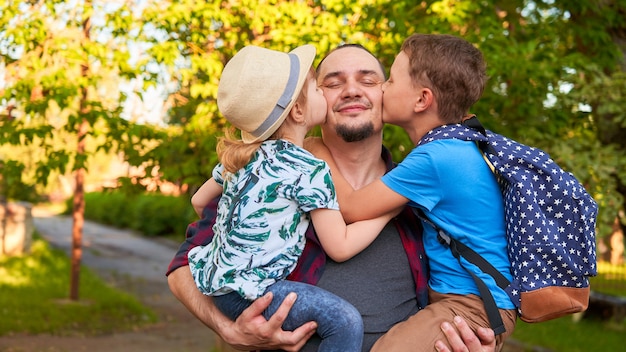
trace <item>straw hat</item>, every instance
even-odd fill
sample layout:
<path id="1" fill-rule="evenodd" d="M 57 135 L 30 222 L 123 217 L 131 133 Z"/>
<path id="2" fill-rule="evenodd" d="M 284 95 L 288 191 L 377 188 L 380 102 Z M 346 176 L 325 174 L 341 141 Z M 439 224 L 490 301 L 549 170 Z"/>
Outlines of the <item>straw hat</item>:
<path id="1" fill-rule="evenodd" d="M 317 51 L 313 45 L 303 45 L 288 53 L 268 49 L 255 46 L 247 46 L 240 50 L 225 66 L 218 86 L 217 101 L 218 108 L 225 118 L 234 126 L 242 131 L 242 140 L 247 143 L 265 140 L 275 132 L 287 116 L 302 88 Z"/>

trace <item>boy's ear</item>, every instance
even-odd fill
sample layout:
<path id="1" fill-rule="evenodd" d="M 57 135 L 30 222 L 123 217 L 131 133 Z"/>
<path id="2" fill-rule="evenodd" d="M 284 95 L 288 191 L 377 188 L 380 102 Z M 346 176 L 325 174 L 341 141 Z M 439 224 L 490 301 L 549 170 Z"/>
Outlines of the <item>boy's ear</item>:
<path id="1" fill-rule="evenodd" d="M 414 110 L 416 112 L 422 112 L 428 110 L 434 103 L 434 96 L 432 91 L 428 88 L 422 87 L 417 91 L 416 96 Z"/>

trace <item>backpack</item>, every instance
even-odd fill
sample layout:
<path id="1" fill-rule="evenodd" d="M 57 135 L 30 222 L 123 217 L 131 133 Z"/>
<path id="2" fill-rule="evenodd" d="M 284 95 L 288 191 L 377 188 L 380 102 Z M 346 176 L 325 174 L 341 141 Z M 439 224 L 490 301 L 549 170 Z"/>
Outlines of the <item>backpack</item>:
<path id="1" fill-rule="evenodd" d="M 517 309 L 520 319 L 528 323 L 540 322 L 587 310 L 590 290 L 588 277 L 597 275 L 595 228 L 598 209 L 597 204 L 572 174 L 561 169 L 546 152 L 520 143 L 484 129 L 475 115 L 461 124 L 440 126 L 432 130 L 421 139 L 417 146 L 436 140 L 452 138 L 476 142 L 487 162 L 496 176 L 502 192 L 504 202 L 508 257 L 511 262 L 513 281 L 509 281 L 484 259 L 469 247 L 451 237 L 443 230 L 430 221 L 421 210 L 416 211 L 422 220 L 436 229 L 439 242 L 449 247 L 460 263 L 460 255 L 492 276 L 500 288 L 506 291 Z M 478 277 L 473 275 L 482 297 L 492 329 L 497 335 L 505 330 L 494 300 L 486 286 Z"/>

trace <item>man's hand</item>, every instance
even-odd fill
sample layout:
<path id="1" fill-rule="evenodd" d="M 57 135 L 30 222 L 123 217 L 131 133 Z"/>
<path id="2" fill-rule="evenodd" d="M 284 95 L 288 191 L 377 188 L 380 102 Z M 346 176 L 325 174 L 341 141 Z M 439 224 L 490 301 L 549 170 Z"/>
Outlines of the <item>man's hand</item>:
<path id="1" fill-rule="evenodd" d="M 456 316 L 454 319 L 455 328 L 449 322 L 444 322 L 441 326 L 442 331 L 444 332 L 453 351 L 458 352 L 463 352 L 467 351 L 472 352 L 494 352 L 496 343 L 493 330 L 485 328 L 479 328 L 475 334 L 462 317 Z M 436 350 L 440 352 L 450 352 L 450 350 L 446 344 L 441 341 L 436 341 L 435 346 Z"/>
<path id="2" fill-rule="evenodd" d="M 248 350 L 253 349 L 278 349 L 286 351 L 299 351 L 310 337 L 315 333 L 317 326 L 316 322 L 309 322 L 292 331 L 286 331 L 282 330 L 282 325 L 288 314 L 296 299 L 296 294 L 292 293 L 288 295 L 271 318 L 267 320 L 263 317 L 262 312 L 268 307 L 272 300 L 272 293 L 270 292 L 254 301 L 252 305 L 245 310 L 232 325 L 230 328 L 220 329 L 220 334 L 223 340 L 236 349 Z"/>
<path id="3" fill-rule="evenodd" d="M 212 298 L 201 293 L 196 286 L 190 271 L 186 265 L 173 271 L 168 277 L 168 283 L 172 292 L 187 308 L 193 314 L 202 322 L 214 331 L 228 344 L 237 349 L 246 350 L 271 349 L 282 349 L 286 351 L 298 351 L 315 332 L 318 325 L 314 322 L 309 322 L 293 331 L 282 331 L 282 325 L 296 299 L 296 294 L 291 294 L 285 299 L 272 317 L 267 321 L 262 314 L 272 301 L 272 294 L 269 293 L 258 299 L 240 315 L 238 319 L 234 322 L 224 315 L 213 303 Z"/>

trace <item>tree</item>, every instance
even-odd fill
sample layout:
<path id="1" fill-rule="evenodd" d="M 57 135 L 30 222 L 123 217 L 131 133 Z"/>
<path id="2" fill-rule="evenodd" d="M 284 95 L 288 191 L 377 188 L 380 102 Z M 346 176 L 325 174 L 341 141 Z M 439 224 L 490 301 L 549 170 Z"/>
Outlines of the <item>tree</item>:
<path id="1" fill-rule="evenodd" d="M 131 79 L 151 80 L 152 76 L 141 67 L 143 58 L 139 57 L 135 65 L 131 65 L 130 47 L 133 42 L 133 29 L 137 20 L 130 11 L 116 17 L 106 17 L 116 5 L 107 2 L 42 0 L 38 1 L 0 1 L 0 62 L 4 67 L 3 87 L 0 91 L 0 105 L 6 112 L 2 114 L 0 124 L 0 143 L 18 146 L 34 146 L 44 151 L 46 157 L 36 161 L 33 174 L 35 183 L 46 184 L 51 173 L 56 172 L 63 174 L 68 168 L 74 171 L 76 187 L 73 200 L 72 261 L 70 299 L 78 300 L 79 275 L 84 207 L 83 182 L 90 155 L 99 149 L 111 150 L 132 143 L 135 150 L 141 150 L 143 143 L 156 136 L 148 127 L 136 125 L 122 118 L 123 105 L 127 97 L 120 90 L 119 85 Z M 2 175 L 16 175 L 19 170 L 24 169 L 24 160 L 4 154 Z M 17 181 L 26 183 L 27 174 Z"/>
<path id="2" fill-rule="evenodd" d="M 51 143 L 53 134 L 62 134 L 76 146 L 79 122 L 86 119 L 89 126 L 86 138 L 102 148 L 121 148 L 130 162 L 159 170 L 164 178 L 180 184 L 201 185 L 217 160 L 214 151 L 216 140 L 226 123 L 217 110 L 215 99 L 220 73 L 225 63 L 243 46 L 251 44 L 286 51 L 305 43 L 313 43 L 318 48 L 318 60 L 339 43 L 360 43 L 375 53 L 386 67 L 390 66 L 404 39 L 413 32 L 446 33 L 462 36 L 480 48 L 486 58 L 490 80 L 483 96 L 473 110 L 488 128 L 527 144 L 537 146 L 549 152 L 556 161 L 582 181 L 601 206 L 597 230 L 600 237 L 610 233 L 614 219 L 624 207 L 626 176 L 624 97 L 624 26 L 625 0 L 540 1 L 522 0 L 435 0 L 421 1 L 360 0 L 349 2 L 334 0 L 309 0 L 305 1 L 263 0 L 200 2 L 188 0 L 149 2 L 89 3 L 78 1 L 70 6 L 60 1 L 0 2 L 0 52 L 5 68 L 5 84 L 0 89 L 1 142 L 41 144 L 49 158 L 35 167 L 37 179 L 43 182 L 51 170 L 61 170 L 69 165 L 76 170 L 86 166 L 87 149 L 82 157 L 75 149 Z M 119 84 L 132 80 L 146 86 L 157 82 L 168 89 L 168 134 L 121 119 L 125 95 L 118 90 Z M 385 143 L 399 161 L 412 147 L 403 131 L 388 125 L 385 131 Z M 3 180 L 12 180 L 19 174 L 20 160 L 4 160 Z M 93 18 L 88 37 L 82 31 L 85 18 Z M 81 114 L 80 99 L 83 86 L 88 90 Z M 88 69 L 82 77 L 80 67 L 86 62 Z"/>
<path id="3" fill-rule="evenodd" d="M 567 9 L 575 26 L 570 29 L 576 39 L 573 48 L 591 59 L 584 75 L 580 75 L 576 97 L 590 105 L 593 112 L 597 139 L 603 148 L 613 153 L 609 158 L 617 161 L 604 166 L 606 177 L 616 191 L 605 195 L 605 212 L 607 220 L 614 216 L 612 231 L 602 239 L 610 250 L 603 256 L 616 265 L 622 263 L 624 259 L 623 245 L 626 222 L 623 211 L 626 207 L 626 162 L 623 157 L 626 153 L 626 111 L 624 101 L 626 93 L 626 1 L 620 0 L 596 1 L 568 4 Z"/>

